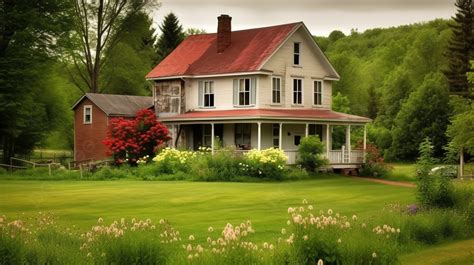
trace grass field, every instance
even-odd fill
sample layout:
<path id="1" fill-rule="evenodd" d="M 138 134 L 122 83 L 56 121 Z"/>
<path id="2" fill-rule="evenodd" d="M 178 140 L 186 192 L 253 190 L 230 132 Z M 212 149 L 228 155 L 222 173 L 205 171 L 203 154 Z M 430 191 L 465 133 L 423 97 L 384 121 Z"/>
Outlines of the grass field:
<path id="1" fill-rule="evenodd" d="M 402 264 L 423 265 L 446 265 L 450 264 L 465 265 L 472 265 L 474 262 L 474 239 L 457 242 L 445 244 L 424 250 L 417 252 L 408 254 L 401 257 L 400 260 Z"/>
<path id="2" fill-rule="evenodd" d="M 414 189 L 378 184 L 366 181 L 337 176 L 331 176 L 320 179 L 294 182 L 272 183 L 229 183 L 179 182 L 113 181 L 0 181 L 0 213 L 10 218 L 21 217 L 32 217 L 41 211 L 53 212 L 58 218 L 58 222 L 67 226 L 75 225 L 87 229 L 95 223 L 99 217 L 103 217 L 106 223 L 122 217 L 129 218 L 150 218 L 156 221 L 162 218 L 168 219 L 183 235 L 193 234 L 203 241 L 208 227 L 223 228 L 226 223 L 240 223 L 250 219 L 256 230 L 252 240 L 259 241 L 274 239 L 279 233 L 280 229 L 286 225 L 288 207 L 300 205 L 303 199 L 307 199 L 317 209 L 326 209 L 331 208 L 335 211 L 349 216 L 353 214 L 368 217 L 377 215 L 383 207 L 389 203 L 409 204 L 415 201 Z"/>

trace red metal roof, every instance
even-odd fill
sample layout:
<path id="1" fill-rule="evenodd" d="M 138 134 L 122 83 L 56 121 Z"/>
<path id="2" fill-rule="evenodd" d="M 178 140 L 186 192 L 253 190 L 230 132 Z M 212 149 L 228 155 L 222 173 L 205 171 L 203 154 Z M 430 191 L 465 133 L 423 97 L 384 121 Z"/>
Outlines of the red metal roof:
<path id="1" fill-rule="evenodd" d="M 146 78 L 154 78 L 191 75 L 221 74 L 258 71 L 261 65 L 279 46 L 293 31 L 303 24 L 300 22 L 268 27 L 237 31 L 232 31 L 231 44 L 221 53 L 217 53 L 216 33 L 210 34 L 192 35 L 187 38 L 169 55 L 146 76 Z"/>
<path id="2" fill-rule="evenodd" d="M 159 119 L 165 122 L 174 121 L 172 122 L 180 121 L 187 122 L 197 120 L 195 121 L 216 120 L 231 120 L 266 119 L 302 120 L 321 121 L 349 122 L 364 123 L 370 122 L 371 119 L 364 117 L 322 109 L 236 109 L 232 110 L 222 110 L 200 111 L 192 111 L 179 115 L 167 117 L 160 117 Z"/>

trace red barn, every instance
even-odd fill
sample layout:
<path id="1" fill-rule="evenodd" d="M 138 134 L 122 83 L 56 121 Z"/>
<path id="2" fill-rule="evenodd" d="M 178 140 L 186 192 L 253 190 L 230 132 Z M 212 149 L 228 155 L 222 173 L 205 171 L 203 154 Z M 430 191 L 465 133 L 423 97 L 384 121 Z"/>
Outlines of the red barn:
<path id="1" fill-rule="evenodd" d="M 127 118 L 133 118 L 138 110 L 146 108 L 153 108 L 153 97 L 103 94 L 90 93 L 86 93 L 74 104 L 72 108 L 74 112 L 74 160 L 87 160 L 85 159 L 102 160 L 108 158 L 106 154 L 106 147 L 102 144 L 102 140 L 106 137 L 108 123 L 111 118 L 116 118 L 120 117 Z"/>

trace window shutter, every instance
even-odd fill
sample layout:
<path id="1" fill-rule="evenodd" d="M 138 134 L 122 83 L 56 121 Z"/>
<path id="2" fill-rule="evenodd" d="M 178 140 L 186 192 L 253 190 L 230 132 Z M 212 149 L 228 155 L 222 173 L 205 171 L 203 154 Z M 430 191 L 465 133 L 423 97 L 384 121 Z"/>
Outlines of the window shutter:
<path id="1" fill-rule="evenodd" d="M 253 105 L 257 104 L 256 103 L 256 78 L 251 78 L 251 100 L 250 104 Z"/>
<path id="2" fill-rule="evenodd" d="M 236 106 L 237 106 L 239 101 L 238 100 L 239 93 L 238 88 L 238 81 L 239 83 L 238 79 L 233 79 L 233 105 Z"/>
<path id="3" fill-rule="evenodd" d="M 198 86 L 198 106 L 201 107 L 203 106 L 203 98 L 204 92 L 203 85 L 204 85 L 203 81 L 199 81 Z"/>

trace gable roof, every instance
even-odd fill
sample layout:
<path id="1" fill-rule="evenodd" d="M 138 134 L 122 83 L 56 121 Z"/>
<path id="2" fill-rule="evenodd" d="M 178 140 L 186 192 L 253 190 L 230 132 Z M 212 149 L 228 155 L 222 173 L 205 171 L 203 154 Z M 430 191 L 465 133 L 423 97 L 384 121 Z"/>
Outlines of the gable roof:
<path id="1" fill-rule="evenodd" d="M 113 116 L 134 117 L 137 111 L 141 109 L 153 107 L 154 105 L 152 97 L 139 96 L 119 95 L 108 94 L 86 93 L 74 104 L 72 108 L 73 110 L 86 98 L 93 102 L 96 106 L 100 108 L 107 116 Z"/>
<path id="2" fill-rule="evenodd" d="M 302 27 L 310 34 L 302 22 L 267 27 L 236 31 L 232 31 L 231 44 L 221 53 L 217 53 L 217 33 L 208 34 L 192 35 L 188 37 L 168 56 L 150 72 L 146 76 L 147 79 L 164 79 L 174 77 L 182 77 L 254 72 L 263 71 L 262 66 L 282 45 L 295 31 Z M 333 78 L 340 78 L 330 64 L 326 57 L 323 55 L 324 60 L 330 65 Z M 313 40 L 314 43 L 319 52 L 322 52 Z"/>

